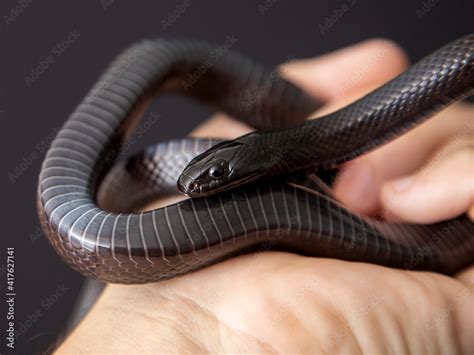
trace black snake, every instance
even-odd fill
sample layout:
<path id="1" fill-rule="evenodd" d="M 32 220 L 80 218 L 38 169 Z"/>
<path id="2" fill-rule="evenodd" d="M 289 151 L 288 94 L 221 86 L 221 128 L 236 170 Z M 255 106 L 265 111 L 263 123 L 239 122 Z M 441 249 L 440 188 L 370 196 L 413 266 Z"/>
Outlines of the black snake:
<path id="1" fill-rule="evenodd" d="M 49 240 L 60 256 L 76 270 L 104 281 L 122 283 L 141 283 L 161 280 L 192 271 L 242 253 L 270 249 L 293 251 L 300 254 L 374 263 L 399 268 L 429 270 L 445 273 L 453 273 L 474 262 L 474 223 L 465 215 L 433 225 L 392 224 L 358 215 L 347 210 L 331 196 L 331 190 L 318 178 L 319 174 L 398 136 L 448 105 L 474 93 L 474 34 L 455 41 L 433 53 L 390 82 L 341 110 L 317 119 L 304 120 L 322 104 L 275 73 L 230 50 L 201 42 L 165 39 L 145 40 L 124 51 L 112 64 L 63 126 L 48 151 L 40 173 L 37 203 L 41 223 Z M 165 92 L 183 94 L 209 104 L 261 130 L 228 142 L 191 138 L 163 143 L 145 150 L 127 161 L 115 162 L 121 147 L 136 126 L 146 106 L 154 96 Z M 175 192 L 179 176 L 179 189 L 194 197 L 153 211 L 135 212 L 141 207 L 161 195 Z"/>

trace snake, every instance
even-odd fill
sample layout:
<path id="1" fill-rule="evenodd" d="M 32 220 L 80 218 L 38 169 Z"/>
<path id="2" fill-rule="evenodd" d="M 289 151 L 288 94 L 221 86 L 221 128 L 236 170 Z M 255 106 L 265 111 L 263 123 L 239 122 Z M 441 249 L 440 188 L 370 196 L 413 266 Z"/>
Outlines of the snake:
<path id="1" fill-rule="evenodd" d="M 156 282 L 192 272 L 242 254 L 276 250 L 311 256 L 370 263 L 393 268 L 453 274 L 474 262 L 474 225 L 467 213 L 434 224 L 393 223 L 376 216 L 364 216 L 351 211 L 335 198 L 327 177 L 339 169 L 343 163 L 393 140 L 419 125 L 444 108 L 474 93 L 474 33 L 445 45 L 385 84 L 341 109 L 314 119 L 309 117 L 326 102 L 309 95 L 282 77 L 277 69 L 268 69 L 232 49 L 232 40 L 219 45 L 196 40 L 164 38 L 142 40 L 125 49 L 110 65 L 65 122 L 52 142 L 41 166 L 36 200 L 40 223 L 49 242 L 63 260 L 82 274 L 105 282 L 126 284 Z M 155 144 L 125 159 L 124 151 L 154 98 L 164 94 L 182 95 L 225 113 L 254 127 L 256 131 L 232 140 L 188 137 Z M 157 197 L 175 194 L 180 190 L 190 198 L 156 209 L 146 209 Z"/>

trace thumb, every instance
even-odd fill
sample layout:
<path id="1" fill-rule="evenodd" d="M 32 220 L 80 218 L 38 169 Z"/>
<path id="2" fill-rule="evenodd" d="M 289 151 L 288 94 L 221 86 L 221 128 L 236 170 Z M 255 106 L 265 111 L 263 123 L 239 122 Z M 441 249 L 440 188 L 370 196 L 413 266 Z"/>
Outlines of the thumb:
<path id="1" fill-rule="evenodd" d="M 389 181 L 382 186 L 381 193 L 382 208 L 388 219 L 420 223 L 431 223 L 455 217 L 469 210 L 474 210 L 474 148 L 468 144 L 452 149 L 445 149 L 434 157 L 425 167 L 413 174 Z"/>

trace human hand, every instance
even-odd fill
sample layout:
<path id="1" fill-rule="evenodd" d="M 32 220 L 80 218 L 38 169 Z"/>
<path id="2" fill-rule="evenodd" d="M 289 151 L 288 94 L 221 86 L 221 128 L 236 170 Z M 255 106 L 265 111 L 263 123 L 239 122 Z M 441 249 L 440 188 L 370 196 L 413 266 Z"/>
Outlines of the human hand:
<path id="1" fill-rule="evenodd" d="M 469 268 L 453 278 L 433 273 L 397 270 L 374 265 L 319 258 L 310 258 L 287 253 L 266 252 L 241 256 L 181 277 L 158 283 L 132 286 L 110 285 L 86 318 L 57 352 L 108 352 L 119 353 L 142 352 L 249 352 L 410 353 L 473 353 L 472 330 L 474 325 L 474 268 Z M 436 150 L 443 151 L 447 141 L 454 138 L 473 110 L 457 104 L 399 140 L 348 164 L 335 186 L 336 195 L 352 209 L 367 214 L 385 211 L 388 218 L 415 221 L 430 221 L 448 218 L 469 208 L 464 199 L 465 187 L 459 180 L 469 177 L 465 161 L 469 144 L 461 143 L 444 155 L 425 177 L 432 185 L 431 195 L 443 208 L 425 210 L 431 203 L 424 195 L 423 185 L 411 185 L 421 195 L 415 201 L 411 195 L 396 194 L 391 179 L 421 170 L 428 156 Z M 374 40 L 319 58 L 295 62 L 283 67 L 282 74 L 311 93 L 330 102 L 324 111 L 328 112 L 349 102 L 393 77 L 408 65 L 402 51 L 390 42 Z M 199 127 L 193 135 L 231 138 L 248 132 L 250 128 L 223 115 L 217 115 Z M 363 176 L 373 176 L 374 185 L 368 186 L 363 184 Z M 369 164 L 373 175 L 362 172 L 364 164 Z"/>
<path id="2" fill-rule="evenodd" d="M 335 194 L 349 209 L 366 215 L 381 214 L 388 220 L 418 223 L 433 223 L 450 219 L 467 212 L 473 218 L 474 210 L 474 104 L 459 103 L 448 108 L 414 130 L 400 137 L 394 141 L 346 164 L 335 184 Z"/>

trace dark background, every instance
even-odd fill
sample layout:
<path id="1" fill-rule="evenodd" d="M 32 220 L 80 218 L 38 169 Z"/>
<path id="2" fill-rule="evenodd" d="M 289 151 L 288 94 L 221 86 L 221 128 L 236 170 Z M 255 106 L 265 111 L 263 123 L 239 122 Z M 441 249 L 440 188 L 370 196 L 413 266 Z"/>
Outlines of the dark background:
<path id="1" fill-rule="evenodd" d="M 36 214 L 35 195 L 38 172 L 47 146 L 54 134 L 86 93 L 106 66 L 121 49 L 142 38 L 165 35 L 203 39 L 222 44 L 228 35 L 234 35 L 238 42 L 232 47 L 270 66 L 292 57 L 306 57 L 321 54 L 372 37 L 386 37 L 402 44 L 413 62 L 453 39 L 474 31 L 474 2 L 449 0 L 381 1 L 372 0 L 320 1 L 261 0 L 253 1 L 201 1 L 191 0 L 142 2 L 119 0 L 90 1 L 86 2 L 21 0 L 0 0 L 0 74 L 1 180 L 1 248 L 0 267 L 2 296 L 0 326 L 2 336 L 0 352 L 5 351 L 6 306 L 4 302 L 6 247 L 15 247 L 16 327 L 28 325 L 16 339 L 16 352 L 45 349 L 62 332 L 83 279 L 59 260 L 40 230 Z M 209 111 L 192 105 L 183 99 L 163 98 L 152 108 L 161 114 L 161 121 L 145 134 L 133 149 L 164 139 L 183 136 L 208 115 Z M 54 62 L 32 81 L 32 72 L 51 55 Z M 67 290 L 64 295 L 51 298 L 62 284 Z M 69 38 L 70 47 L 60 51 L 56 46 Z M 326 17 L 338 17 L 328 28 Z M 181 6 L 178 16 L 168 15 Z M 325 34 L 320 31 L 320 24 L 327 27 Z M 41 314 L 33 321 L 33 315 L 39 310 Z"/>

